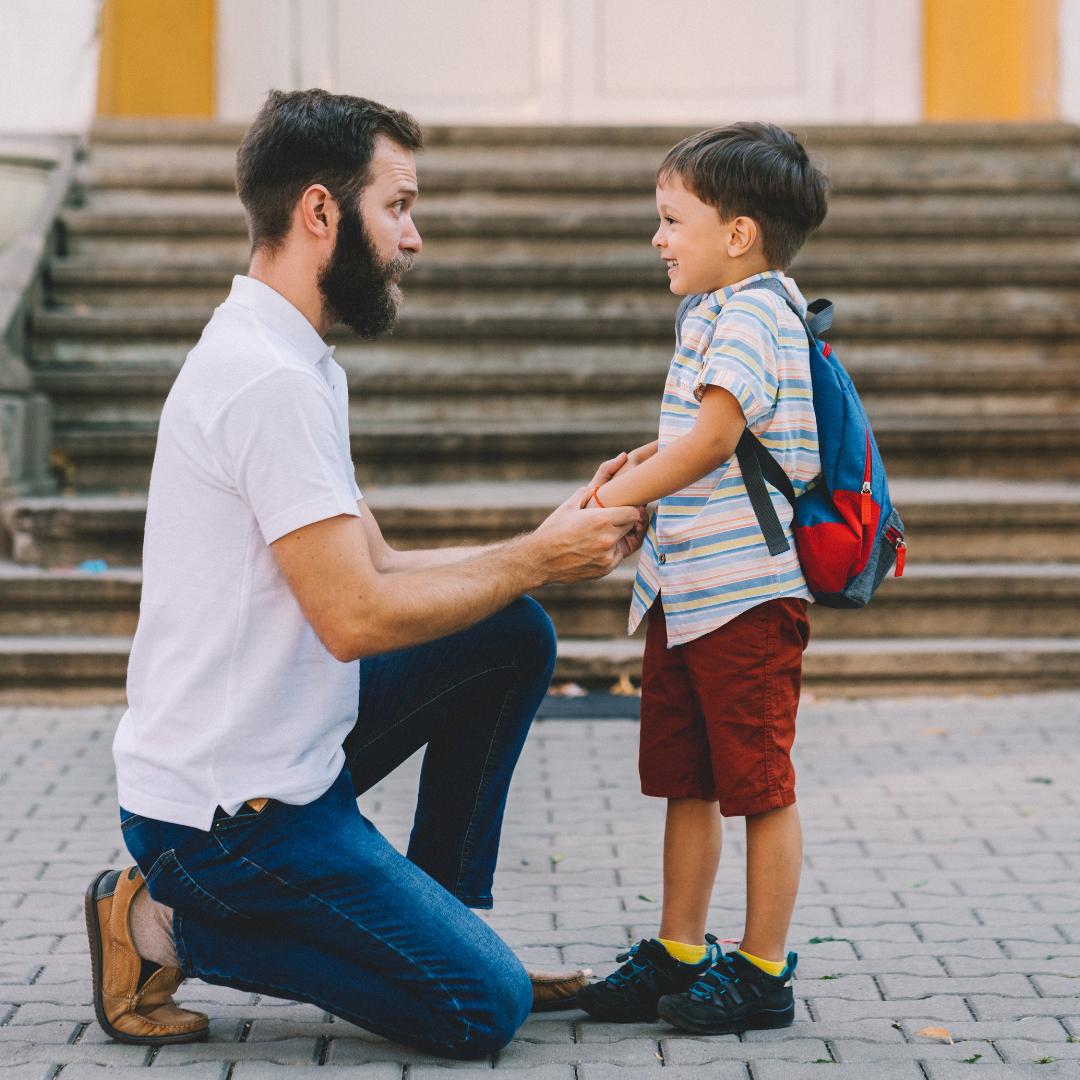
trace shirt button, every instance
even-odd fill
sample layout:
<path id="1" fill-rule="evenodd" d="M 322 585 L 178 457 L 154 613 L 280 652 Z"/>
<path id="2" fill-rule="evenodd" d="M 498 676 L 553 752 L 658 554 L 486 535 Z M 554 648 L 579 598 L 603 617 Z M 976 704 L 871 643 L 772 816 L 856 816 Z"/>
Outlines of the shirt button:
<path id="1" fill-rule="evenodd" d="M 659 554 L 658 560 L 660 564 L 666 563 L 666 554 Z"/>

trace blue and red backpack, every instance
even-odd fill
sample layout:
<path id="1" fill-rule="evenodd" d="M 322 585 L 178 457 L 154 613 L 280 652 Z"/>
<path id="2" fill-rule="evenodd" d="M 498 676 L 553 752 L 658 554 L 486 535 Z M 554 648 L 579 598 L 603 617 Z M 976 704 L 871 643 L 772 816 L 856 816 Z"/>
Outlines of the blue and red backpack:
<path id="1" fill-rule="evenodd" d="M 819 342 L 815 335 L 830 328 L 834 305 L 823 299 L 808 305 L 809 321 L 801 315 L 784 286 L 777 279 L 762 279 L 744 288 L 769 290 L 782 298 L 801 320 L 808 339 L 810 368 L 822 471 L 813 486 L 797 498 L 788 475 L 747 426 L 736 449 L 744 484 L 772 556 L 791 549 L 766 487 L 766 481 L 786 496 L 794 509 L 793 530 L 802 571 L 815 601 L 831 609 L 864 607 L 895 562 L 897 578 L 903 573 L 906 550 L 903 522 L 891 503 L 885 470 L 866 413 L 853 383 L 827 343 Z M 691 305 L 684 300 L 679 316 Z"/>

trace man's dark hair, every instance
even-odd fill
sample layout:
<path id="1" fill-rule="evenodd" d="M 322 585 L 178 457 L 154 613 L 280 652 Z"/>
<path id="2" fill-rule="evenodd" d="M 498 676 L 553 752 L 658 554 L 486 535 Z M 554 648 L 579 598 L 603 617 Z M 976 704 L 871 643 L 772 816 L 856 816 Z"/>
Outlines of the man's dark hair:
<path id="1" fill-rule="evenodd" d="M 668 152 L 656 175 L 659 185 L 678 175 L 685 187 L 701 201 L 715 208 L 724 222 L 744 215 L 756 221 L 761 229 L 764 254 L 771 267 L 787 268 L 811 232 L 826 218 L 829 180 L 810 160 L 795 135 L 771 124 L 745 122 L 705 131 L 685 139 Z"/>
<path id="2" fill-rule="evenodd" d="M 313 184 L 324 184 L 341 207 L 356 206 L 362 188 L 367 184 L 377 136 L 383 135 L 414 153 L 422 148 L 422 129 L 412 116 L 366 99 L 315 89 L 291 92 L 272 90 L 245 136 L 237 156 L 236 189 L 247 214 L 253 251 L 259 249 L 278 250 L 290 229 L 293 210 L 305 190 Z"/>

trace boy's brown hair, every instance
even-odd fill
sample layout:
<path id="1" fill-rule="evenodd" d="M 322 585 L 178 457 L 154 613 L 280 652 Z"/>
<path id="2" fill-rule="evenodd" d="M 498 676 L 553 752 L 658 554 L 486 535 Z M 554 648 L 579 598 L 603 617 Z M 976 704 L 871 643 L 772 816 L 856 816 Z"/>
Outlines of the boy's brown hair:
<path id="1" fill-rule="evenodd" d="M 657 173 L 657 184 L 663 184 L 676 175 L 693 195 L 719 212 L 722 221 L 744 215 L 756 221 L 761 229 L 764 254 L 771 267 L 786 270 L 811 232 L 825 220 L 830 183 L 824 173 L 812 163 L 795 135 L 772 124 L 745 122 L 701 132 L 682 141 L 668 152 Z"/>

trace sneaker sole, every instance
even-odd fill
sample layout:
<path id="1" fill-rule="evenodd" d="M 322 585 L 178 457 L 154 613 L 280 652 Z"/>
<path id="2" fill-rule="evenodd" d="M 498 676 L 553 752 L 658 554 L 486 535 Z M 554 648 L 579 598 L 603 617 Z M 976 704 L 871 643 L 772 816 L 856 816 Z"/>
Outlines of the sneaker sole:
<path id="1" fill-rule="evenodd" d="M 98 917 L 95 896 L 97 885 L 112 870 L 104 870 L 94 877 L 85 895 L 84 905 L 91 957 L 93 1000 L 96 1018 L 103 1031 L 113 1040 L 123 1043 L 137 1045 L 157 1045 L 203 1041 L 209 1036 L 209 1027 L 196 1032 L 170 1036 L 133 1036 L 120 1031 L 109 1023 L 104 1012 L 102 981 L 103 976 L 102 941 L 102 929 Z"/>
<path id="2" fill-rule="evenodd" d="M 711 1035 L 740 1034 L 749 1030 L 766 1030 L 783 1028 L 792 1026 L 794 1021 L 794 1006 L 781 1012 L 768 1013 L 743 1021 L 725 1021 L 708 1024 L 695 1022 L 674 1014 L 668 1014 L 661 998 L 657 1011 L 660 1017 L 673 1027 L 696 1034 Z"/>

